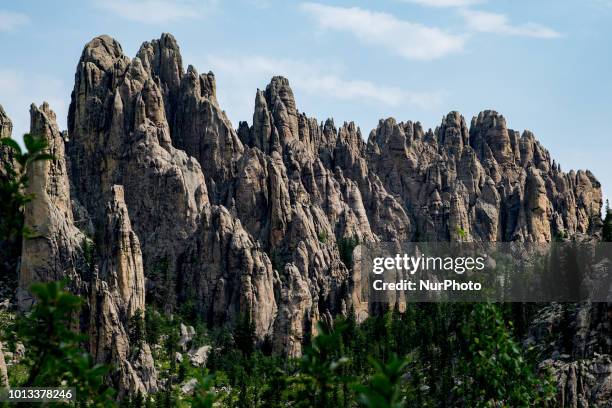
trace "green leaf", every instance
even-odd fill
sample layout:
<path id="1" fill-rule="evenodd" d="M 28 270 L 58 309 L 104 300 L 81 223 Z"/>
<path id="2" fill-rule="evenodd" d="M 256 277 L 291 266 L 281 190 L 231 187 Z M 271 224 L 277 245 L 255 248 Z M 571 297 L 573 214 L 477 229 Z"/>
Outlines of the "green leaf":
<path id="1" fill-rule="evenodd" d="M 32 161 L 50 160 L 54 160 L 56 158 L 52 155 L 47 153 L 42 153 L 44 154 L 39 154 L 34 157 Z"/>
<path id="2" fill-rule="evenodd" d="M 13 139 L 9 138 L 3 138 L 1 139 L 0 140 L 0 145 L 8 146 L 9 147 L 16 151 L 17 154 L 21 156 L 22 152 L 21 148 L 17 142 Z"/>
<path id="3" fill-rule="evenodd" d="M 23 135 L 24 144 L 29 152 L 33 151 L 34 143 L 34 137 L 32 134 L 28 133 L 27 133 Z"/>
<path id="4" fill-rule="evenodd" d="M 46 138 L 36 136 L 31 134 L 24 134 L 24 143 L 30 155 L 34 155 L 40 152 L 45 149 L 48 145 Z"/>

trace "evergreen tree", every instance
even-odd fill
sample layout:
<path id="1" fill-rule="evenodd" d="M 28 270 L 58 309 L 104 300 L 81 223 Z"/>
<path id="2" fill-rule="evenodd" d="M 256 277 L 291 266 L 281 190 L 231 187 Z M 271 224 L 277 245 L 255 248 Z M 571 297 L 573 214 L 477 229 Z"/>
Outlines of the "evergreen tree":
<path id="1" fill-rule="evenodd" d="M 465 351 L 460 356 L 458 375 L 458 383 L 453 391 L 459 405 L 474 407 L 512 406 L 545 406 L 554 397 L 553 389 L 547 377 L 537 375 L 534 365 L 529 363 L 521 349 L 519 343 L 515 340 L 506 324 L 498 307 L 492 304 L 479 303 L 474 305 L 473 310 L 463 323 L 462 331 Z"/>
<path id="2" fill-rule="evenodd" d="M 337 244 L 340 257 L 345 266 L 351 270 L 352 270 L 353 266 L 353 251 L 359 244 L 359 239 L 356 235 L 354 236 L 345 238 L 345 237 L 339 238 Z"/>
<path id="3" fill-rule="evenodd" d="M 279 408 L 287 406 L 286 399 L 287 381 L 287 375 L 281 368 L 275 367 L 264 386 L 261 396 L 261 406 L 269 408 Z"/>
<path id="4" fill-rule="evenodd" d="M 249 356 L 253 353 L 255 345 L 256 338 L 255 331 L 255 327 L 249 313 L 245 313 L 240 316 L 234 332 L 234 339 L 236 346 L 245 356 Z"/>
<path id="5" fill-rule="evenodd" d="M 365 385 L 358 384 L 354 387 L 358 393 L 358 401 L 362 406 L 370 408 L 400 408 L 406 406 L 405 401 L 402 395 L 402 377 L 408 364 L 406 360 L 393 356 L 388 363 L 384 365 L 371 358 L 371 363 L 375 370 L 374 374 L 369 378 Z"/>
<path id="6" fill-rule="evenodd" d="M 129 331 L 129 337 L 131 345 L 136 348 L 140 348 L 145 339 L 145 323 L 142 314 L 142 310 L 137 310 L 133 316 L 131 317 L 128 325 Z"/>
<path id="7" fill-rule="evenodd" d="M 605 215 L 603 226 L 602 236 L 602 240 L 605 242 L 612 242 L 612 211 L 610 208 L 609 200 L 606 200 Z"/>
<path id="8" fill-rule="evenodd" d="M 144 398 L 140 390 L 138 392 L 133 400 L 132 405 L 135 408 L 144 408 Z"/>
<path id="9" fill-rule="evenodd" d="M 299 362 L 299 373 L 291 380 L 295 385 L 291 398 L 296 407 L 312 407 L 329 408 L 338 406 L 337 400 L 333 398 L 338 386 L 351 380 L 339 375 L 340 369 L 343 365 L 347 364 L 349 360 L 343 356 L 338 356 L 338 350 L 341 340 L 342 325 L 333 329 L 327 324 L 319 321 L 318 328 L 318 335 L 312 339 L 311 345 L 306 348 L 302 357 Z"/>
<path id="10" fill-rule="evenodd" d="M 163 327 L 162 319 L 160 313 L 152 307 L 148 306 L 145 315 L 145 330 L 144 330 L 146 338 L 148 344 L 152 345 L 157 344 L 162 333 Z"/>
<path id="11" fill-rule="evenodd" d="M 219 394 L 215 393 L 213 389 L 214 382 L 215 376 L 211 374 L 205 373 L 205 375 L 198 378 L 198 383 L 194 392 L 194 396 L 191 402 L 191 407 L 198 408 L 212 408 L 215 404 L 220 398 Z"/>

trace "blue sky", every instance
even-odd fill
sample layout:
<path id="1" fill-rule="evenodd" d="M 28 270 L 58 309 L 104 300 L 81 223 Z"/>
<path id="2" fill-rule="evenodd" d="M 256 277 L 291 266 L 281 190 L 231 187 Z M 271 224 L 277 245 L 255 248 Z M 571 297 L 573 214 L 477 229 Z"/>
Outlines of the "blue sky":
<path id="1" fill-rule="evenodd" d="M 609 120 L 612 109 L 612 0 L 414 0 L 309 2 L 266 0 L 178 0 L 2 1 L 0 7 L 0 102 L 14 121 L 16 135 L 28 131 L 28 104 L 47 100 L 58 114 L 60 126 L 65 127 L 75 68 L 84 44 L 98 34 L 108 34 L 120 41 L 126 54 L 133 57 L 141 43 L 169 31 L 179 40 L 185 65 L 193 64 L 199 72 L 215 71 L 219 102 L 234 123 L 244 119 L 251 123 L 255 90 L 265 87 L 272 75 L 286 75 L 292 84 L 299 109 L 321 120 L 332 116 L 338 124 L 353 119 L 366 137 L 380 118 L 392 116 L 400 120 L 419 120 L 427 127 L 435 127 L 447 111 L 459 110 L 468 121 L 481 110 L 494 109 L 504 114 L 511 129 L 531 129 L 565 169 L 591 168 L 609 195 L 612 188 L 612 136 Z"/>

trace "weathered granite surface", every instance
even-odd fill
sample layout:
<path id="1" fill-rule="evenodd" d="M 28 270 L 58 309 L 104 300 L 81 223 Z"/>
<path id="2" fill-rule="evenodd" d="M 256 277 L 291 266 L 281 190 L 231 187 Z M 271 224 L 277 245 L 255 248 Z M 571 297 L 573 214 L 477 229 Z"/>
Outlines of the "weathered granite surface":
<path id="1" fill-rule="evenodd" d="M 127 323 L 139 311 L 144 312 L 145 299 L 169 310 L 191 301 L 204 320 L 215 325 L 234 325 L 242 315 L 250 315 L 259 341 L 270 338 L 275 351 L 293 356 L 301 354 L 301 343 L 318 321 L 354 308 L 361 320 L 370 312 L 367 301 L 354 291 L 351 265 L 344 265 L 340 249 L 350 238 L 364 242 L 408 240 L 551 241 L 557 236 L 600 237 L 602 196 L 600 184 L 588 170 L 565 173 L 529 131 L 510 130 L 504 117 L 495 111 L 483 111 L 468 124 L 458 112 L 449 112 L 436 129 L 424 130 L 419 122 L 382 119 L 366 140 L 354 122 L 337 125 L 330 119 L 320 122 L 299 111 L 288 80 L 278 76 L 255 95 L 252 123 L 241 122 L 236 130 L 218 103 L 214 74 L 198 74 L 193 66 L 184 67 L 176 40 L 165 33 L 160 39 L 144 43 L 134 59 L 125 56 L 118 42 L 107 36 L 96 37 L 85 46 L 77 68 L 68 121 L 69 140 L 65 142 L 47 105 L 32 108 L 32 131 L 48 139 L 55 160 L 34 164 L 29 191 L 37 196 L 26 208 L 26 225 L 39 233 L 39 238 L 24 240 L 20 281 L 20 304 L 28 307 L 27 285 L 33 281 L 71 277 L 76 290 L 87 295 L 91 312 L 89 318 L 90 348 L 98 361 L 120 363 L 115 380 L 123 392 L 156 389 L 156 374 L 148 345 L 129 344 Z M 594 401 L 605 393 L 600 382 L 590 382 L 600 387 L 596 394 L 592 384 L 567 399 Z M 559 373 L 578 372 L 573 359 L 568 366 L 552 361 Z M 10 133 L 10 122 L 0 109 L 0 136 Z M 594 359 L 593 367 L 604 363 L 587 348 L 583 357 Z M 96 241 L 93 259 L 85 259 L 84 250 Z M 567 389 L 574 390 L 577 374 L 567 375 Z M 601 324 L 604 315 L 596 315 L 591 324 Z"/>

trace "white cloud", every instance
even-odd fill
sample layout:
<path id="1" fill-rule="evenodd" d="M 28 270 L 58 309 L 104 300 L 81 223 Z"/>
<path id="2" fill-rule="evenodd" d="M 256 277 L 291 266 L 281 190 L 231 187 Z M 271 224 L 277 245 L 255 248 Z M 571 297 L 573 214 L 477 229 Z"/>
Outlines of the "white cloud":
<path id="1" fill-rule="evenodd" d="M 482 3 L 486 0 L 404 0 L 404 1 L 417 4 L 422 6 L 429 7 L 443 8 L 450 7 L 464 7 Z"/>
<path id="2" fill-rule="evenodd" d="M 218 85 L 218 96 L 221 106 L 228 111 L 230 119 L 235 123 L 241 120 L 251 121 L 253 113 L 255 89 L 264 87 L 274 75 L 282 75 L 288 78 L 293 89 L 297 95 L 298 109 L 300 101 L 299 94 L 311 96 L 318 101 L 325 99 L 336 101 L 350 101 L 354 104 L 394 107 L 409 106 L 424 109 L 431 109 L 440 105 L 444 95 L 442 91 L 428 92 L 415 92 L 396 87 L 358 79 L 348 79 L 343 75 L 344 67 L 327 61 L 310 61 L 268 58 L 263 56 L 229 56 L 209 55 L 202 64 L 216 73 Z"/>
<path id="3" fill-rule="evenodd" d="M 367 10 L 355 7 L 348 8 L 329 6 L 316 3 L 302 3 L 301 8 L 313 17 L 322 28 L 332 30 L 348 32 L 364 43 L 385 48 L 405 58 L 423 60 L 430 60 L 442 57 L 462 50 L 465 42 L 465 37 L 448 33 L 438 28 L 428 26 L 399 19 L 391 14 Z"/>
<path id="4" fill-rule="evenodd" d="M 70 94 L 70 87 L 63 82 L 53 77 L 42 75 L 27 76 L 23 72 L 10 69 L 0 69 L 0 88 L 2 92 L 0 96 L 0 103 L 13 123 L 13 137 L 20 140 L 23 134 L 28 132 L 30 125 L 29 107 L 32 102 L 39 106 L 43 101 L 47 101 L 56 114 L 59 127 L 65 130 Z"/>
<path id="5" fill-rule="evenodd" d="M 141 23 L 154 24 L 163 24 L 192 19 L 199 19 L 203 17 L 215 1 L 199 0 L 98 0 L 95 5 L 101 9 L 108 11 L 124 19 Z"/>
<path id="6" fill-rule="evenodd" d="M 542 25 L 530 22 L 520 25 L 512 25 L 506 15 L 488 12 L 464 9 L 459 12 L 464 18 L 469 29 L 479 32 L 506 35 L 521 36 L 548 39 L 561 37 L 560 33 L 552 29 Z"/>
<path id="7" fill-rule="evenodd" d="M 14 31 L 30 23 L 30 19 L 27 15 L 20 13 L 2 10 L 0 10 L 0 32 L 7 32 Z"/>

